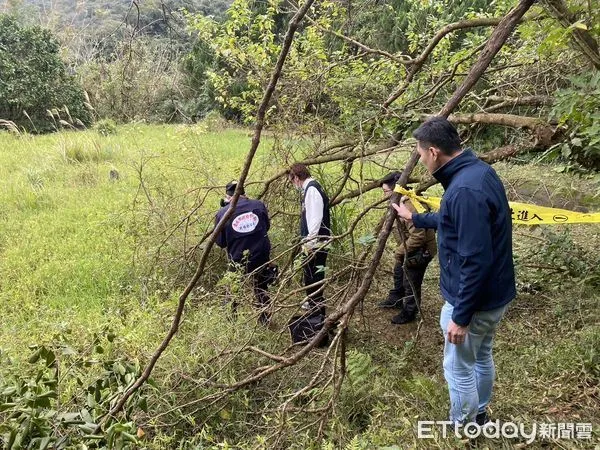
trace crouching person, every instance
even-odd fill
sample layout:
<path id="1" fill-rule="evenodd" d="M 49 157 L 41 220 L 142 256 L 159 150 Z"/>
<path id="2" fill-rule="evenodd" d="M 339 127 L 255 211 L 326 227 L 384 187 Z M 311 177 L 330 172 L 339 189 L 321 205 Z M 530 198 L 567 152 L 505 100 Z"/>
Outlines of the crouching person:
<path id="1" fill-rule="evenodd" d="M 251 275 L 255 298 L 255 304 L 260 310 L 259 321 L 267 326 L 270 320 L 270 298 L 268 292 L 268 284 L 272 279 L 269 265 L 271 245 L 268 235 L 270 224 L 267 208 L 262 201 L 249 199 L 243 189 L 233 214 L 217 237 L 216 244 L 220 247 L 226 249 L 229 262 L 229 271 L 241 270 L 243 273 Z M 216 213 L 215 224 L 219 222 L 228 210 L 237 186 L 237 182 L 230 182 L 226 187 L 225 198 L 221 201 L 222 208 Z M 234 301 L 232 307 L 234 314 L 238 304 Z"/>
<path id="2" fill-rule="evenodd" d="M 400 227 L 394 227 L 394 233 L 398 246 L 396 252 L 396 263 L 394 269 L 394 287 L 389 292 L 387 299 L 378 304 L 382 308 L 397 308 L 401 311 L 391 319 L 391 323 L 396 324 L 404 324 L 414 321 L 420 308 L 421 292 L 422 284 L 427 267 L 436 254 L 436 248 L 435 231 L 431 229 L 416 228 L 412 222 L 401 221 Z M 386 197 L 390 197 L 401 174 L 393 171 L 382 180 L 382 188 Z M 416 210 L 409 199 L 403 197 L 402 202 L 411 212 L 416 213 Z"/>

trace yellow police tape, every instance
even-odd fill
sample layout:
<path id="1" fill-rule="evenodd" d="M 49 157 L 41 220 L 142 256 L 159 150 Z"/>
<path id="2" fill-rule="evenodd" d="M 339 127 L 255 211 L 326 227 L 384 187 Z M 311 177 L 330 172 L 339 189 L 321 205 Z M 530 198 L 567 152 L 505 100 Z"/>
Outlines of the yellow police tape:
<path id="1" fill-rule="evenodd" d="M 515 202 L 509 202 L 513 223 L 528 225 L 549 224 L 586 223 L 600 223 L 600 213 L 583 213 L 560 209 Z M 435 211 L 440 209 L 441 197 L 418 196 L 412 191 L 397 185 L 394 191 L 408 197 L 411 201 L 417 212 L 425 212 L 428 210 L 422 205 L 427 205 L 431 209 Z"/>

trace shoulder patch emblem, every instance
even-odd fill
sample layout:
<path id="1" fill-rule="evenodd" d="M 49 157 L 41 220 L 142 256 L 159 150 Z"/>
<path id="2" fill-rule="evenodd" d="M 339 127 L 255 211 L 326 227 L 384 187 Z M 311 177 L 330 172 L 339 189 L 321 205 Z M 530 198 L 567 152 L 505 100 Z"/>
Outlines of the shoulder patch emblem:
<path id="1" fill-rule="evenodd" d="M 252 212 L 248 212 L 237 216 L 232 223 L 232 227 L 236 232 L 243 233 L 249 233 L 255 230 L 259 222 L 259 217 Z"/>

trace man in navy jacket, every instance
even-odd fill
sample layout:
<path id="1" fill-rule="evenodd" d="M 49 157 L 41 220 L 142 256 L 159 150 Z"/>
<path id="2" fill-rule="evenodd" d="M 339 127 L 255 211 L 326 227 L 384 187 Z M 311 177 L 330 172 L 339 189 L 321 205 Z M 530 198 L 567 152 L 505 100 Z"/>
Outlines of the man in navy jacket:
<path id="1" fill-rule="evenodd" d="M 463 150 L 456 128 L 443 117 L 435 117 L 426 121 L 414 132 L 421 161 L 445 189 L 439 213 L 413 214 L 403 205 L 392 204 L 402 219 L 413 221 L 415 228 L 437 228 L 441 294 L 446 302 L 441 311 L 440 324 L 445 335 L 444 370 L 450 393 L 450 420 L 462 424 L 475 421 L 481 425 L 487 421 L 486 407 L 490 400 L 495 373 L 492 352 L 494 334 L 508 304 L 516 295 L 515 278 L 512 254 L 512 231 L 511 214 L 504 188 L 495 171 L 468 149 Z"/>
<path id="2" fill-rule="evenodd" d="M 270 259 L 270 253 L 271 247 L 268 233 L 270 226 L 270 219 L 265 205 L 261 201 L 249 199 L 242 191 L 234 213 L 218 236 L 215 243 L 222 248 L 226 248 L 230 263 L 229 271 L 241 270 L 247 274 L 252 274 L 252 279 L 257 306 L 263 309 L 258 319 L 265 324 L 269 321 L 269 316 L 266 310 L 270 301 L 267 289 L 269 280 L 267 265 Z M 234 195 L 237 183 L 233 181 L 226 186 L 226 196 L 221 208 L 216 214 L 215 223 L 219 222 L 229 208 L 230 199 Z M 233 305 L 234 311 L 236 306 L 235 301 Z"/>

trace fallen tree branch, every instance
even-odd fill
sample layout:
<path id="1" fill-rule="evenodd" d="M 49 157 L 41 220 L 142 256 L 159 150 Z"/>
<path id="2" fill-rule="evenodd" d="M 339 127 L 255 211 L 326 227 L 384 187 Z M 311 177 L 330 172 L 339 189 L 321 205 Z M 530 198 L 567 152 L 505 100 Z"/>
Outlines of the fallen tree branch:
<path id="1" fill-rule="evenodd" d="M 533 132 L 535 139 L 534 147 L 539 148 L 546 148 L 550 146 L 557 135 L 560 135 L 560 130 L 555 129 L 552 125 L 538 118 L 534 117 L 521 116 L 512 114 L 484 113 L 475 113 L 471 114 L 452 114 L 447 118 L 452 122 L 458 124 L 474 124 L 474 123 L 505 126 L 517 128 L 526 128 Z"/>
<path id="2" fill-rule="evenodd" d="M 551 126 L 539 118 L 510 114 L 490 113 L 484 112 L 486 113 L 474 113 L 470 114 L 466 113 L 456 114 L 452 114 L 448 116 L 448 120 L 456 124 L 471 124 L 476 123 L 483 124 L 507 126 L 517 128 L 525 128 L 534 131 L 541 127 L 549 127 Z M 424 115 L 424 119 L 428 118 Z"/>
<path id="3" fill-rule="evenodd" d="M 497 102 L 496 104 L 484 108 L 488 113 L 505 108 L 513 108 L 519 106 L 544 106 L 552 104 L 553 100 L 552 97 L 540 95 L 533 95 L 531 96 L 525 96 L 512 98 L 508 97 L 491 96 L 486 99 L 489 102 Z"/>
<path id="4" fill-rule="evenodd" d="M 344 152 L 340 152 L 330 155 L 306 159 L 299 162 L 307 166 L 322 164 L 337 161 L 344 161 L 349 163 L 361 158 L 365 158 L 374 155 L 393 151 L 397 149 L 397 145 L 391 145 L 393 146 L 378 147 L 362 153 L 358 154 L 353 151 L 355 147 L 350 148 Z M 257 199 L 261 199 L 269 189 L 270 185 L 287 174 L 288 170 L 287 168 L 280 171 L 264 182 L 263 190 L 257 195 Z"/>
<path id="5" fill-rule="evenodd" d="M 469 74 L 451 98 L 440 112 L 440 115 L 447 117 L 456 107 L 485 71 L 494 57 L 506 41 L 517 25 L 522 19 L 524 14 L 530 9 L 535 0 L 521 0 L 518 5 L 509 12 L 507 16 L 503 18 L 494 30 L 486 46 L 482 51 L 477 62 L 470 70 Z"/>
<path id="6" fill-rule="evenodd" d="M 386 213 L 384 223 L 378 235 L 377 244 L 374 254 L 364 274 L 357 290 L 346 303 L 328 315 L 321 329 L 308 344 L 289 357 L 275 365 L 262 368 L 254 374 L 228 386 L 224 393 L 232 392 L 254 383 L 271 374 L 294 364 L 305 356 L 325 337 L 338 321 L 342 320 L 339 326 L 345 328 L 348 322 L 348 318 L 354 311 L 356 307 L 366 296 L 384 251 L 389 234 L 397 216 L 393 209 L 389 208 Z M 447 117 L 453 109 L 457 106 L 468 91 L 467 85 L 471 87 L 479 79 L 495 55 L 502 46 L 522 16 L 531 6 L 534 0 L 521 0 L 517 7 L 512 10 L 500 23 L 490 38 L 478 61 L 473 67 L 464 82 L 440 112 L 440 115 Z M 411 155 L 397 183 L 405 186 L 420 157 L 416 149 Z M 399 198 L 398 194 L 394 193 L 391 200 L 397 202 Z"/>
<path id="7" fill-rule="evenodd" d="M 464 29 L 489 26 L 498 26 L 504 18 L 476 18 L 472 19 L 464 20 L 446 25 L 438 31 L 429 44 L 419 57 L 414 60 L 414 64 L 419 64 L 424 62 L 443 38 L 447 35 L 455 31 Z"/>
<path id="8" fill-rule="evenodd" d="M 485 44 L 484 43 L 475 48 L 464 57 L 457 61 L 450 72 L 441 76 L 438 82 L 433 85 L 426 93 L 419 97 L 406 103 L 403 110 L 406 110 L 415 105 L 422 105 L 425 100 L 434 98 L 438 91 L 445 85 L 454 79 L 461 64 L 462 64 L 472 57 L 484 48 Z"/>
<path id="9" fill-rule="evenodd" d="M 396 91 L 392 93 L 384 103 L 382 107 L 386 109 L 405 92 L 416 74 L 420 71 L 428 57 L 443 38 L 450 33 L 457 30 L 486 26 L 499 26 L 504 19 L 498 18 L 478 18 L 457 22 L 447 25 L 438 31 L 432 40 L 422 53 L 414 60 L 404 82 Z M 470 89 L 471 85 L 461 96 L 461 99 Z M 521 14 L 517 23 L 523 19 Z M 495 56 L 495 52 L 491 57 Z M 454 109 L 453 107 L 450 111 Z"/>
<path id="10" fill-rule="evenodd" d="M 337 31 L 320 26 L 313 18 L 306 18 L 319 30 L 337 37 L 362 50 L 368 54 L 373 54 L 381 56 L 403 65 L 422 65 L 444 37 L 453 32 L 458 30 L 488 26 L 496 26 L 501 22 L 502 18 L 482 18 L 468 19 L 446 25 L 436 33 L 422 53 L 416 58 L 412 58 L 407 55 L 395 55 L 383 50 L 372 48 L 360 42 Z"/>
<path id="11" fill-rule="evenodd" d="M 147 364 L 142 374 L 130 388 L 125 391 L 117 403 L 107 414 L 98 425 L 98 429 L 105 423 L 107 418 L 113 417 L 120 412 L 127 401 L 149 378 L 156 363 L 178 330 L 186 300 L 202 275 L 211 249 L 218 235 L 234 212 L 236 205 L 241 194 L 255 154 L 259 144 L 268 106 L 279 79 L 296 31 L 300 22 L 315 0 L 307 0 L 304 4 L 295 14 L 289 24 L 279 56 L 268 85 L 263 96 L 261 103 L 257 111 L 255 129 L 250 149 L 248 153 L 233 197 L 230 204 L 231 206 L 223 217 L 213 230 L 208 240 L 197 269 L 194 275 L 179 298 L 178 306 L 169 331 Z"/>
<path id="12" fill-rule="evenodd" d="M 330 203 L 331 207 L 335 206 L 341 203 L 345 200 L 358 197 L 365 193 L 377 188 L 380 188 L 383 181 L 384 177 L 363 184 L 358 188 L 343 194 L 333 197 Z M 418 179 L 409 179 L 407 183 L 414 183 L 418 181 Z"/>
<path id="13" fill-rule="evenodd" d="M 534 151 L 539 151 L 545 149 L 532 143 L 530 146 L 507 145 L 490 151 L 477 156 L 482 160 L 490 164 L 510 159 L 518 155 Z M 348 192 L 333 199 L 330 203 L 331 206 L 335 206 L 341 203 L 345 200 L 358 197 L 371 190 L 380 188 L 383 178 L 363 184 L 361 187 Z M 416 188 L 416 192 L 420 193 L 438 183 L 434 178 L 430 177 L 425 180 L 421 180 L 410 177 L 407 183 L 410 184 L 420 182 Z"/>

